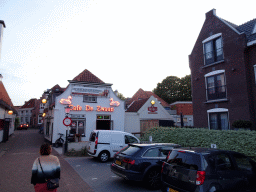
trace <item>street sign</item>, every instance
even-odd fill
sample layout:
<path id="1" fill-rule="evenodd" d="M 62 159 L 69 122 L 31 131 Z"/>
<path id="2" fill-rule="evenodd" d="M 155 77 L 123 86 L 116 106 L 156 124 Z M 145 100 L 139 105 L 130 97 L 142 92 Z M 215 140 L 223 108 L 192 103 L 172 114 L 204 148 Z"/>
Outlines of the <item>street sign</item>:
<path id="1" fill-rule="evenodd" d="M 63 119 L 63 124 L 66 126 L 70 126 L 72 122 L 71 118 L 67 117 Z"/>

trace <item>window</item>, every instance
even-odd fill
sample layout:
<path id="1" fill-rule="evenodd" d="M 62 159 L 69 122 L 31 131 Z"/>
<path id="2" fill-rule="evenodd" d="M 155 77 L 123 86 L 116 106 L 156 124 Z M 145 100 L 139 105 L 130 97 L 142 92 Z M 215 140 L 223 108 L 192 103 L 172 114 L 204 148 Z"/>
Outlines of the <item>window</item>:
<path id="1" fill-rule="evenodd" d="M 79 134 L 83 136 L 84 136 L 85 132 L 85 121 L 83 120 L 78 120 L 72 119 L 71 129 L 70 130 L 70 134 Z"/>
<path id="2" fill-rule="evenodd" d="M 256 33 L 256 23 L 253 29 L 252 34 Z"/>
<path id="3" fill-rule="evenodd" d="M 222 39 L 221 35 L 220 37 L 217 38 L 206 42 L 204 44 L 204 49 L 205 65 L 207 65 L 220 61 L 224 59 L 223 56 Z"/>
<path id="4" fill-rule="evenodd" d="M 210 100 L 223 99 L 227 97 L 226 94 L 226 86 L 225 77 L 224 73 L 222 74 L 218 74 L 211 76 L 207 76 L 206 74 L 206 78 L 207 100 Z"/>
<path id="5" fill-rule="evenodd" d="M 233 156 L 237 164 L 239 170 L 244 171 L 251 171 L 253 170 L 253 166 L 252 165 L 247 157 L 239 154 L 233 154 Z"/>
<path id="6" fill-rule="evenodd" d="M 228 130 L 229 128 L 228 111 L 228 109 L 222 108 L 215 108 L 207 111 L 208 115 L 209 123 L 209 128 L 215 130 Z"/>
<path id="7" fill-rule="evenodd" d="M 127 135 L 125 135 L 125 144 L 132 143 L 138 143 L 138 140 L 135 138 L 131 136 Z"/>
<path id="8" fill-rule="evenodd" d="M 83 97 L 83 102 L 90 103 L 96 103 L 97 101 L 97 97 L 93 96 L 89 96 L 85 95 Z"/>
<path id="9" fill-rule="evenodd" d="M 233 170 L 234 168 L 228 155 L 226 154 L 219 154 L 218 156 L 217 154 L 216 161 L 217 170 Z"/>
<path id="10" fill-rule="evenodd" d="M 255 80 L 255 84 L 256 82 L 256 65 L 254 65 L 254 70 Z"/>
<path id="11" fill-rule="evenodd" d="M 143 157 L 158 157 L 159 155 L 159 148 L 155 148 L 147 150 L 145 154 L 144 153 Z"/>

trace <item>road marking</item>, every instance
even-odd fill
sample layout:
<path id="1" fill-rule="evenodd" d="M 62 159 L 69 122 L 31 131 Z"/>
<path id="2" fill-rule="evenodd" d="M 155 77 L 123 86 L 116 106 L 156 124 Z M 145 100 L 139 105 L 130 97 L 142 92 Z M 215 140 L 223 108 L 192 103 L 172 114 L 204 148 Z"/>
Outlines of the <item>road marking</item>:
<path id="1" fill-rule="evenodd" d="M 114 177 L 118 177 L 116 176 L 111 176 Z"/>
<path id="2" fill-rule="evenodd" d="M 92 164 L 92 166 L 97 166 L 97 164 Z"/>
<path id="3" fill-rule="evenodd" d="M 97 178 L 92 178 L 92 180 L 97 180 Z"/>
<path id="4" fill-rule="evenodd" d="M 76 167 L 80 167 L 82 165 L 76 165 Z"/>

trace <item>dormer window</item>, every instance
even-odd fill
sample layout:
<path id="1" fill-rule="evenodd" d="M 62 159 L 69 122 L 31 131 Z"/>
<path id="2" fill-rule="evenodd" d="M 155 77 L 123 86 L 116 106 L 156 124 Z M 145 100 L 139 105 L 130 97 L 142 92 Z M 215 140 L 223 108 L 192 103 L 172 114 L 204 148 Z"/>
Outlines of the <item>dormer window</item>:
<path id="1" fill-rule="evenodd" d="M 252 34 L 256 33 L 256 24 L 255 24 L 253 29 Z"/>
<path id="2" fill-rule="evenodd" d="M 204 47 L 204 51 L 205 65 L 209 65 L 222 60 L 224 59 L 223 54 L 222 38 L 221 33 L 219 33 L 211 36 L 205 40 L 203 41 Z"/>

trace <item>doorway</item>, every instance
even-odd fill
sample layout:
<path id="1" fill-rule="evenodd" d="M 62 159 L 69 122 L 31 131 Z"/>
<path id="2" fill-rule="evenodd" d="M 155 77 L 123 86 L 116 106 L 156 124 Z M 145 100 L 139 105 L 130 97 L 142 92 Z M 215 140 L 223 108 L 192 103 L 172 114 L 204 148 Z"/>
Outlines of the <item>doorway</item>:
<path id="1" fill-rule="evenodd" d="M 112 125 L 111 120 L 111 116 L 109 115 L 97 115 L 96 126 L 96 130 L 111 130 Z"/>

